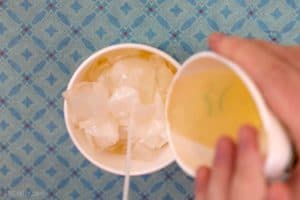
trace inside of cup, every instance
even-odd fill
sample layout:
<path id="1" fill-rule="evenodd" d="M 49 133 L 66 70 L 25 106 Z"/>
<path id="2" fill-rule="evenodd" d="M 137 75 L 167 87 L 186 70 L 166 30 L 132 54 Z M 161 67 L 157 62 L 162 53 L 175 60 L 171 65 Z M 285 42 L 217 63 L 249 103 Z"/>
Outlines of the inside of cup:
<path id="1" fill-rule="evenodd" d="M 125 175 L 125 155 L 120 155 L 108 153 L 98 150 L 93 149 L 88 142 L 86 137 L 77 129 L 72 126 L 70 128 L 77 142 L 77 146 L 80 146 L 80 150 L 83 155 L 94 164 L 99 167 L 105 170 L 115 174 L 121 175 Z M 165 165 L 169 164 L 173 159 L 173 155 L 170 148 L 165 148 L 157 154 L 156 158 L 150 161 L 152 162 L 147 161 L 143 161 L 135 160 L 131 161 L 130 166 L 131 167 L 130 174 L 134 176 L 137 175 L 141 175 L 150 173 L 156 171 L 158 166 Z"/>
<path id="2" fill-rule="evenodd" d="M 201 128 L 209 125 L 216 119 L 215 128 L 217 131 L 219 126 L 225 129 L 220 128 L 219 133 L 213 140 L 216 142 L 218 138 L 229 130 L 218 117 L 218 104 L 213 102 L 211 106 L 214 113 L 206 116 L 212 120 L 205 120 L 198 116 L 203 111 L 198 109 L 196 105 L 201 104 L 205 97 L 203 95 L 203 100 L 195 95 L 202 92 L 207 89 L 200 86 L 195 82 L 188 87 L 187 81 L 191 77 L 198 76 L 197 79 L 206 79 L 205 75 L 213 77 L 209 72 L 220 73 L 219 81 L 210 82 L 216 86 L 206 85 L 211 87 L 211 91 L 222 98 L 226 98 L 227 106 L 234 110 L 236 106 L 243 110 L 242 104 L 244 104 L 243 99 L 239 100 L 237 95 L 232 94 L 238 90 L 236 88 L 224 95 L 232 95 L 227 97 L 221 94 L 222 84 L 224 84 L 224 91 L 226 86 L 222 76 L 230 76 L 234 78 L 235 85 L 242 83 L 243 95 L 250 99 L 251 103 L 251 108 L 256 115 L 257 120 L 253 122 L 245 120 L 238 120 L 234 119 L 234 113 L 231 115 L 229 110 L 222 108 L 225 114 L 220 113 L 229 123 L 233 123 L 233 129 L 229 128 L 232 133 L 229 137 L 236 141 L 238 129 L 245 124 L 253 125 L 262 132 L 259 135 L 261 151 L 265 153 L 266 147 L 266 134 L 263 133 L 263 127 L 255 101 L 247 87 L 231 66 L 217 58 L 209 55 L 194 56 L 185 62 L 182 69 L 178 72 L 173 81 L 170 88 L 167 100 L 167 107 L 166 109 L 169 128 L 169 134 L 172 146 L 176 159 L 179 164 L 189 175 L 194 176 L 197 168 L 201 165 L 211 166 L 214 155 L 214 147 L 216 143 L 209 146 L 207 142 L 203 142 L 208 138 L 204 137 L 197 139 L 196 134 L 211 134 L 210 130 L 205 132 L 206 128 Z M 185 127 L 189 122 L 194 120 L 200 128 L 195 128 Z M 203 104 L 203 109 L 210 105 Z M 192 98 L 198 99 L 196 102 L 190 99 Z M 234 124 L 235 120 L 242 124 Z M 209 81 L 199 84 L 207 84 Z M 219 86 L 221 89 L 217 90 Z M 202 78 L 200 74 L 203 74 Z M 244 110 L 248 112 L 249 110 Z"/>
<path id="3" fill-rule="evenodd" d="M 168 68 L 174 73 L 179 64 L 164 53 L 154 48 L 143 45 L 133 44 L 122 44 L 109 47 L 94 54 L 87 59 L 76 71 L 71 80 L 68 88 L 70 89 L 79 82 L 84 81 L 92 82 L 97 81 L 98 76 L 110 67 L 107 63 L 113 63 L 124 58 L 132 56 L 140 56 L 146 59 L 151 56 L 158 56 L 166 62 Z M 68 106 L 65 102 L 65 115 L 66 123 L 72 139 L 82 154 L 94 164 L 103 169 L 116 174 L 123 175 L 125 174 L 125 153 L 117 154 L 96 149 L 92 146 L 89 138 L 73 124 L 70 115 Z M 170 149 L 168 144 L 156 151 L 155 149 L 155 157 L 151 157 L 151 159 L 145 158 L 145 160 L 132 160 L 130 164 L 130 175 L 141 175 L 151 173 L 162 168 L 170 163 L 175 159 Z"/>

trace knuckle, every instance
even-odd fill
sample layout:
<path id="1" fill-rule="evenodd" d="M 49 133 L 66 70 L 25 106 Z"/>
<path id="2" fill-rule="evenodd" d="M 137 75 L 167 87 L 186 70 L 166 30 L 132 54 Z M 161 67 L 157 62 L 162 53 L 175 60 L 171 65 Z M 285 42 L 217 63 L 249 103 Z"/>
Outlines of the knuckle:
<path id="1" fill-rule="evenodd" d="M 251 54 L 258 48 L 257 44 L 251 41 L 244 39 L 237 38 L 233 38 L 228 41 L 228 49 L 234 58 L 241 60 L 248 60 L 251 58 Z"/>
<path id="2" fill-rule="evenodd" d="M 228 38 L 226 39 L 228 40 L 224 40 L 224 45 L 228 50 L 232 52 L 237 52 L 235 51 L 239 50 L 245 45 L 244 42 L 242 42 L 240 38 L 234 37 L 230 37 Z"/>
<path id="3" fill-rule="evenodd" d="M 266 67 L 264 72 L 265 78 L 270 79 L 273 81 L 280 81 L 285 77 L 286 77 L 287 72 L 288 68 L 283 67 L 281 63 L 276 61 L 272 61 L 268 67 Z"/>

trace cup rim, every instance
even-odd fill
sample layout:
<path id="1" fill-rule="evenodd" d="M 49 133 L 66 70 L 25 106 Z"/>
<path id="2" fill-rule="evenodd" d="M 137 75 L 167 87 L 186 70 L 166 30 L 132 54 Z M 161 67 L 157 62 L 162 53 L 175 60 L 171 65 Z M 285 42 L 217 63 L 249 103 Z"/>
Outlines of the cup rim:
<path id="1" fill-rule="evenodd" d="M 77 78 L 81 73 L 89 64 L 102 55 L 109 52 L 122 49 L 129 49 L 129 48 L 142 50 L 147 51 L 160 56 L 165 59 L 169 62 L 178 70 L 181 65 L 172 57 L 168 54 L 157 48 L 143 44 L 133 43 L 121 43 L 123 44 L 118 44 L 105 47 L 95 52 L 85 59 L 77 68 L 73 74 L 67 85 L 67 89 L 70 89 L 75 83 Z M 126 175 L 124 170 L 115 169 L 95 160 L 92 156 L 90 156 L 77 140 L 72 131 L 69 118 L 68 108 L 65 98 L 64 101 L 64 119 L 68 133 L 73 143 L 82 155 L 93 164 L 99 168 L 114 174 L 119 175 Z M 170 156 L 163 162 L 156 166 L 141 170 L 131 170 L 130 173 L 131 176 L 135 176 L 144 175 L 156 172 L 166 167 L 175 161 L 174 153 L 170 151 L 171 156 Z M 170 146 L 169 140 L 168 143 Z"/>
<path id="2" fill-rule="evenodd" d="M 262 125 L 264 130 L 266 130 L 267 146 L 266 151 L 265 174 L 269 177 L 278 177 L 285 169 L 290 161 L 292 156 L 291 146 L 283 128 L 280 123 L 269 109 L 260 91 L 246 72 L 237 65 L 237 64 L 218 54 L 210 51 L 203 51 L 193 55 L 186 60 L 182 65 L 180 69 L 173 78 L 168 91 L 166 101 L 165 114 L 167 121 L 167 130 L 169 143 L 175 157 L 175 159 L 178 164 L 186 173 L 192 177 L 195 177 L 195 172 L 190 168 L 186 166 L 180 157 L 176 153 L 171 135 L 171 131 L 170 124 L 168 118 L 168 113 L 167 113 L 170 101 L 170 96 L 176 82 L 182 74 L 188 68 L 190 64 L 196 60 L 203 58 L 212 58 L 217 60 L 223 63 L 236 74 L 238 75 L 241 80 L 247 88 L 257 108 L 258 113 L 262 121 Z M 269 130 L 273 130 L 272 134 Z"/>

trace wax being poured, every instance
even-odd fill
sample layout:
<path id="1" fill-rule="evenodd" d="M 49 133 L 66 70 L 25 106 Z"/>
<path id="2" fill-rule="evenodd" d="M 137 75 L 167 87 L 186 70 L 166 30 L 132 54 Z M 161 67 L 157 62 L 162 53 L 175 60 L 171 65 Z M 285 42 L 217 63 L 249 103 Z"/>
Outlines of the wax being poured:
<path id="1" fill-rule="evenodd" d="M 191 171 L 195 172 L 199 165 L 211 165 L 214 154 L 214 148 L 218 139 L 223 135 L 225 135 L 235 140 L 237 139 L 237 133 L 240 127 L 245 124 L 251 125 L 262 131 L 262 123 L 255 103 L 250 93 L 245 85 L 239 77 L 223 63 L 217 60 L 209 58 L 203 58 L 191 64 L 189 70 L 186 70 L 173 86 L 167 110 L 167 113 L 175 149 L 178 155 L 189 168 Z M 265 134 L 259 134 L 262 152 L 264 152 L 265 146 Z"/>
<path id="2" fill-rule="evenodd" d="M 64 96 L 67 102 L 71 121 L 74 126 L 86 135 L 87 140 L 93 148 L 115 154 L 126 154 L 128 130 L 131 130 L 131 159 L 144 160 L 153 158 L 155 151 L 166 146 L 167 140 L 164 113 L 164 103 L 167 90 L 170 82 L 173 76 L 174 71 L 167 62 L 158 56 L 142 51 L 130 51 L 125 54 L 112 54 L 98 60 L 90 65 L 74 86 L 65 92 Z"/>
<path id="3" fill-rule="evenodd" d="M 216 142 L 220 136 L 220 134 L 225 134 L 235 140 L 239 129 L 244 124 L 249 124 L 254 126 L 259 129 L 261 127 L 261 123 L 255 104 L 246 88 L 240 79 L 231 71 L 225 68 L 217 68 L 215 69 L 211 69 L 185 76 L 179 79 L 174 90 L 171 103 L 172 108 L 169 115 L 172 126 L 174 132 L 182 134 L 187 137 L 210 148 L 214 148 Z"/>

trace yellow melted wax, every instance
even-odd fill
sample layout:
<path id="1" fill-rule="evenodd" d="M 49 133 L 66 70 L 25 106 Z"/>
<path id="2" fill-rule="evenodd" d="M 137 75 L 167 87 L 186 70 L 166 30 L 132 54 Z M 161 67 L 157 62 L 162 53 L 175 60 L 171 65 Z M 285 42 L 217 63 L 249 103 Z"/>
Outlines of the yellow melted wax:
<path id="1" fill-rule="evenodd" d="M 114 63 L 122 59 L 130 57 L 136 57 L 148 60 L 153 54 L 149 52 L 140 50 L 128 49 L 122 49 L 124 50 L 112 51 L 114 52 L 109 52 L 102 57 L 95 61 L 89 64 L 89 65 L 83 73 L 83 74 L 80 79 L 80 80 L 85 81 L 91 81 L 91 82 L 95 81 L 99 78 L 100 74 L 111 68 Z M 169 63 L 165 61 L 165 63 L 170 71 L 173 73 L 176 73 L 176 68 L 172 65 Z"/>
<path id="2" fill-rule="evenodd" d="M 241 80 L 230 70 L 219 62 L 208 59 L 203 64 L 219 66 L 210 68 L 200 71 L 187 74 L 181 77 L 174 86 L 170 101 L 169 110 L 168 114 L 172 131 L 187 137 L 194 141 L 205 145 L 211 148 L 215 146 L 216 142 L 221 135 L 226 135 L 235 140 L 237 137 L 237 132 L 242 125 L 247 124 L 252 125 L 261 130 L 261 121 L 255 104 L 247 89 Z"/>
<path id="3" fill-rule="evenodd" d="M 127 147 L 127 141 L 125 140 L 119 140 L 116 144 L 106 149 L 106 151 L 107 151 L 111 153 L 118 154 L 125 154 Z"/>

